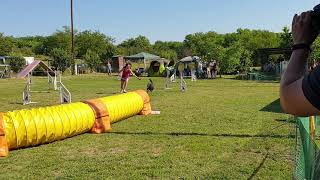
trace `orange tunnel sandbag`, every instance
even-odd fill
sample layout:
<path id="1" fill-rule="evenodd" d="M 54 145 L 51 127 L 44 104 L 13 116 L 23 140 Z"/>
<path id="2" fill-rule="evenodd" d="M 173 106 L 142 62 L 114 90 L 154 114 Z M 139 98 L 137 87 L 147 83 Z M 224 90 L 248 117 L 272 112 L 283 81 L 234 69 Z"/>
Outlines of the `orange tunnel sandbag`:
<path id="1" fill-rule="evenodd" d="M 60 140 L 87 132 L 100 133 L 109 132 L 111 128 L 110 124 L 133 116 L 138 114 L 142 114 L 146 115 L 151 113 L 151 108 L 147 108 L 144 106 L 150 106 L 148 94 L 144 91 L 136 91 L 129 93 L 91 100 L 82 102 L 35 109 L 12 111 L 0 114 L 0 156 L 7 156 L 9 150 L 34 146 Z"/>

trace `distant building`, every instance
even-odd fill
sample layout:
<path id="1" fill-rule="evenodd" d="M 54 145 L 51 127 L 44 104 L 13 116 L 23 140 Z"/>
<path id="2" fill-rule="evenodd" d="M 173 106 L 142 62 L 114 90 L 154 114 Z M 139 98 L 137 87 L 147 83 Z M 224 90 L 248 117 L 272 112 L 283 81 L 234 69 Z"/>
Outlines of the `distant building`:
<path id="1" fill-rule="evenodd" d="M 122 69 L 125 64 L 125 61 L 123 56 L 113 56 L 112 59 L 111 63 L 112 67 L 112 71 L 115 72 L 117 72 Z"/>
<path id="2" fill-rule="evenodd" d="M 26 61 L 26 65 L 27 65 L 31 64 L 34 60 L 34 57 L 24 57 L 25 61 Z"/>
<path id="3" fill-rule="evenodd" d="M 9 63 L 8 60 L 10 57 L 11 56 L 0 56 L 0 64 L 8 64 Z M 34 57 L 24 57 L 26 65 L 27 65 L 31 64 L 34 60 Z"/>

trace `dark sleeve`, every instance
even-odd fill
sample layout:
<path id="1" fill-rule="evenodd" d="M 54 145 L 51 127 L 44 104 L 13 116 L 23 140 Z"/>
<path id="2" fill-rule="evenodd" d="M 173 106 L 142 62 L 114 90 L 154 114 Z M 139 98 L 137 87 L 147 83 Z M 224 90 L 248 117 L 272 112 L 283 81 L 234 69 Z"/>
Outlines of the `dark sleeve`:
<path id="1" fill-rule="evenodd" d="M 304 78 L 302 82 L 302 88 L 304 95 L 309 102 L 315 107 L 319 110 L 320 110 L 320 66 L 317 66 L 316 68 L 307 75 Z"/>

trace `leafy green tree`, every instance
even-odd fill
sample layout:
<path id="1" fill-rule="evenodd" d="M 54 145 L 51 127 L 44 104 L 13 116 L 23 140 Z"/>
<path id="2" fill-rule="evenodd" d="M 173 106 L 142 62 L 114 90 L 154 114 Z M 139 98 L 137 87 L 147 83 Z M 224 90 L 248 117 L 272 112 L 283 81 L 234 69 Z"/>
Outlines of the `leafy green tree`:
<path id="1" fill-rule="evenodd" d="M 280 33 L 280 46 L 278 47 L 283 48 L 291 48 L 291 47 L 293 44 L 293 38 L 291 33 L 288 27 L 284 27 L 282 30 L 282 33 Z"/>
<path id="2" fill-rule="evenodd" d="M 125 47 L 116 46 L 115 53 L 117 55 L 128 55 L 127 50 Z"/>
<path id="3" fill-rule="evenodd" d="M 44 54 L 49 55 L 50 55 L 52 50 L 55 49 L 63 49 L 70 54 L 71 54 L 71 32 L 70 28 L 65 26 L 62 31 L 60 30 L 59 30 L 50 36 L 49 36 L 44 40 L 42 50 Z"/>
<path id="4" fill-rule="evenodd" d="M 152 46 L 151 45 L 149 39 L 147 37 L 143 36 L 139 35 L 141 36 L 139 36 L 135 38 L 131 38 L 127 40 L 122 42 L 118 47 L 126 49 L 125 50 L 125 54 L 123 55 L 131 55 L 139 53 L 144 51 L 148 52 L 151 51 Z"/>
<path id="5" fill-rule="evenodd" d="M 8 59 L 11 70 L 16 73 L 20 72 L 26 64 L 26 62 L 24 58 L 20 56 L 10 56 Z"/>
<path id="6" fill-rule="evenodd" d="M 152 48 L 153 48 L 153 52 L 158 55 L 165 58 L 173 60 L 177 60 L 178 58 L 180 59 L 184 57 L 183 52 L 184 44 L 181 42 L 167 41 L 169 42 L 163 41 L 156 41 Z"/>
<path id="7" fill-rule="evenodd" d="M 15 38 L 14 42 L 17 49 L 22 49 L 20 50 L 22 53 L 33 54 L 44 54 L 43 44 L 46 39 L 46 37 L 38 36 L 26 36 L 28 37 L 23 37 Z M 31 55 L 26 55 L 29 56 Z"/>
<path id="8" fill-rule="evenodd" d="M 89 49 L 84 56 L 85 61 L 88 66 L 89 67 L 91 71 L 95 71 L 100 63 L 101 63 L 100 57 L 99 56 L 96 52 L 92 51 Z"/>
<path id="9" fill-rule="evenodd" d="M 240 65 L 238 68 L 239 71 L 242 72 L 247 72 L 252 65 L 253 65 L 252 62 L 252 52 L 249 51 L 243 48 L 241 48 L 241 52 Z"/>
<path id="10" fill-rule="evenodd" d="M 205 33 L 198 33 L 187 35 L 184 41 L 184 46 L 191 50 L 192 54 L 192 55 L 196 55 L 200 57 L 205 60 L 218 59 L 222 57 L 217 57 L 221 55 L 220 54 L 221 49 L 223 49 L 223 44 L 224 40 L 223 36 L 215 32 L 209 32 Z"/>
<path id="11" fill-rule="evenodd" d="M 215 59 L 221 61 L 223 60 L 225 48 L 228 49 L 238 43 L 245 49 L 247 50 L 247 54 L 250 54 L 250 62 L 254 65 L 261 65 L 258 51 L 259 48 L 272 48 L 279 47 L 280 38 L 279 34 L 267 31 L 260 30 L 238 29 L 235 33 L 221 34 L 215 33 L 217 32 L 198 33 L 187 35 L 184 41 L 184 47 L 190 50 L 192 55 L 196 55 L 201 57 L 202 59 L 207 60 Z"/>
<path id="12" fill-rule="evenodd" d="M 83 31 L 78 34 L 76 38 L 76 42 L 78 54 L 78 57 L 82 57 L 86 54 L 88 50 L 90 50 L 98 54 L 100 58 L 110 58 L 115 54 L 116 50 L 115 46 L 113 44 L 114 40 L 112 38 L 105 35 L 97 31 Z"/>
<path id="13" fill-rule="evenodd" d="M 12 50 L 15 46 L 14 47 L 14 42 L 12 37 L 7 37 L 3 35 L 5 34 L 0 33 L 0 56 L 7 56 Z"/>
<path id="14" fill-rule="evenodd" d="M 65 26 L 64 25 L 63 30 L 59 30 L 57 31 L 52 35 L 46 38 L 46 39 L 43 44 L 43 52 L 47 55 L 51 56 L 52 54 L 53 49 L 60 49 L 61 53 L 60 51 L 61 54 L 63 49 L 64 53 L 68 55 L 68 57 L 66 56 L 60 59 L 61 58 L 55 57 L 62 61 L 61 63 L 63 63 L 61 65 L 57 64 L 55 65 L 59 65 L 61 69 L 59 70 L 65 71 L 67 67 L 65 67 L 65 65 L 69 65 L 69 67 L 72 66 L 71 71 L 73 75 L 74 71 L 74 67 L 73 69 L 74 63 L 74 59 L 71 58 L 71 46 L 72 48 L 71 39 L 71 30 L 69 27 Z M 77 53 L 75 50 L 75 57 Z M 75 30 L 75 34 L 77 33 Z M 57 52 L 56 50 L 54 53 Z"/>
<path id="15" fill-rule="evenodd" d="M 223 58 L 223 60 L 219 61 L 219 67 L 221 72 L 229 74 L 229 73 L 233 73 L 238 70 L 241 71 L 241 70 L 245 70 L 245 68 L 250 67 L 251 63 L 250 58 L 251 60 L 251 55 L 249 51 L 244 48 L 239 42 L 237 42 L 230 46 L 231 47 L 226 48 Z"/>
<path id="16" fill-rule="evenodd" d="M 65 50 L 60 48 L 55 48 L 51 51 L 50 55 L 52 59 L 52 66 L 59 70 L 63 72 L 69 67 L 70 67 L 71 61 L 71 57 L 69 53 Z"/>
<path id="17" fill-rule="evenodd" d="M 283 48 L 291 48 L 291 47 L 293 44 L 293 39 L 292 34 L 289 29 L 288 27 L 284 27 L 281 33 L 280 34 L 280 46 L 278 47 Z M 291 54 L 287 53 L 289 54 L 284 54 L 284 56 L 283 56 L 285 60 L 289 60 L 291 55 Z"/>
<path id="18" fill-rule="evenodd" d="M 228 47 L 229 47 L 235 43 L 239 41 L 239 34 L 235 33 L 228 33 L 224 35 L 224 38 L 223 47 L 227 48 Z"/>
<path id="19" fill-rule="evenodd" d="M 279 34 L 268 31 L 262 30 L 256 30 L 242 29 L 238 29 L 237 32 L 239 40 L 239 41 L 242 45 L 244 47 L 248 50 L 252 52 L 255 52 L 257 49 L 262 48 L 272 48 L 279 47 L 280 43 L 280 38 Z"/>
<path id="20" fill-rule="evenodd" d="M 219 61 L 219 67 L 221 72 L 229 74 L 230 73 L 234 73 L 241 65 L 241 61 L 243 50 L 243 48 L 240 43 L 234 43 L 233 45 L 225 49 L 225 52 L 221 61 Z"/>
<path id="21" fill-rule="evenodd" d="M 14 47 L 9 54 L 11 56 L 16 56 L 27 57 L 31 56 L 30 57 L 35 55 L 33 51 L 32 52 L 32 48 L 28 47 L 24 47 L 20 48 Z"/>
<path id="22" fill-rule="evenodd" d="M 263 30 L 256 30 L 242 29 L 238 29 L 237 31 L 238 41 L 236 42 L 240 42 L 243 47 L 252 53 L 252 61 L 253 65 L 258 66 L 256 65 L 261 65 L 261 60 L 259 56 L 258 49 L 263 48 L 274 48 L 279 47 L 280 43 L 280 38 L 279 34 Z"/>
<path id="23" fill-rule="evenodd" d="M 163 51 L 158 51 L 156 54 L 163 58 L 170 60 L 177 60 L 178 56 L 177 58 L 177 53 L 173 50 L 161 50 Z"/>

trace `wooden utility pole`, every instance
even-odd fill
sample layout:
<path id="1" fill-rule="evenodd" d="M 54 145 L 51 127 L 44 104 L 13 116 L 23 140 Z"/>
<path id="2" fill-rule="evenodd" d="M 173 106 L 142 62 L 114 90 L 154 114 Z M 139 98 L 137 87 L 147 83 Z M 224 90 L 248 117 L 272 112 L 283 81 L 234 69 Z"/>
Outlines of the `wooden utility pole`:
<path id="1" fill-rule="evenodd" d="M 75 66 L 74 51 L 74 26 L 73 22 L 74 24 L 73 19 L 73 0 L 70 0 L 70 7 L 71 11 L 70 9 L 71 15 L 71 71 L 73 76 L 75 73 Z"/>

